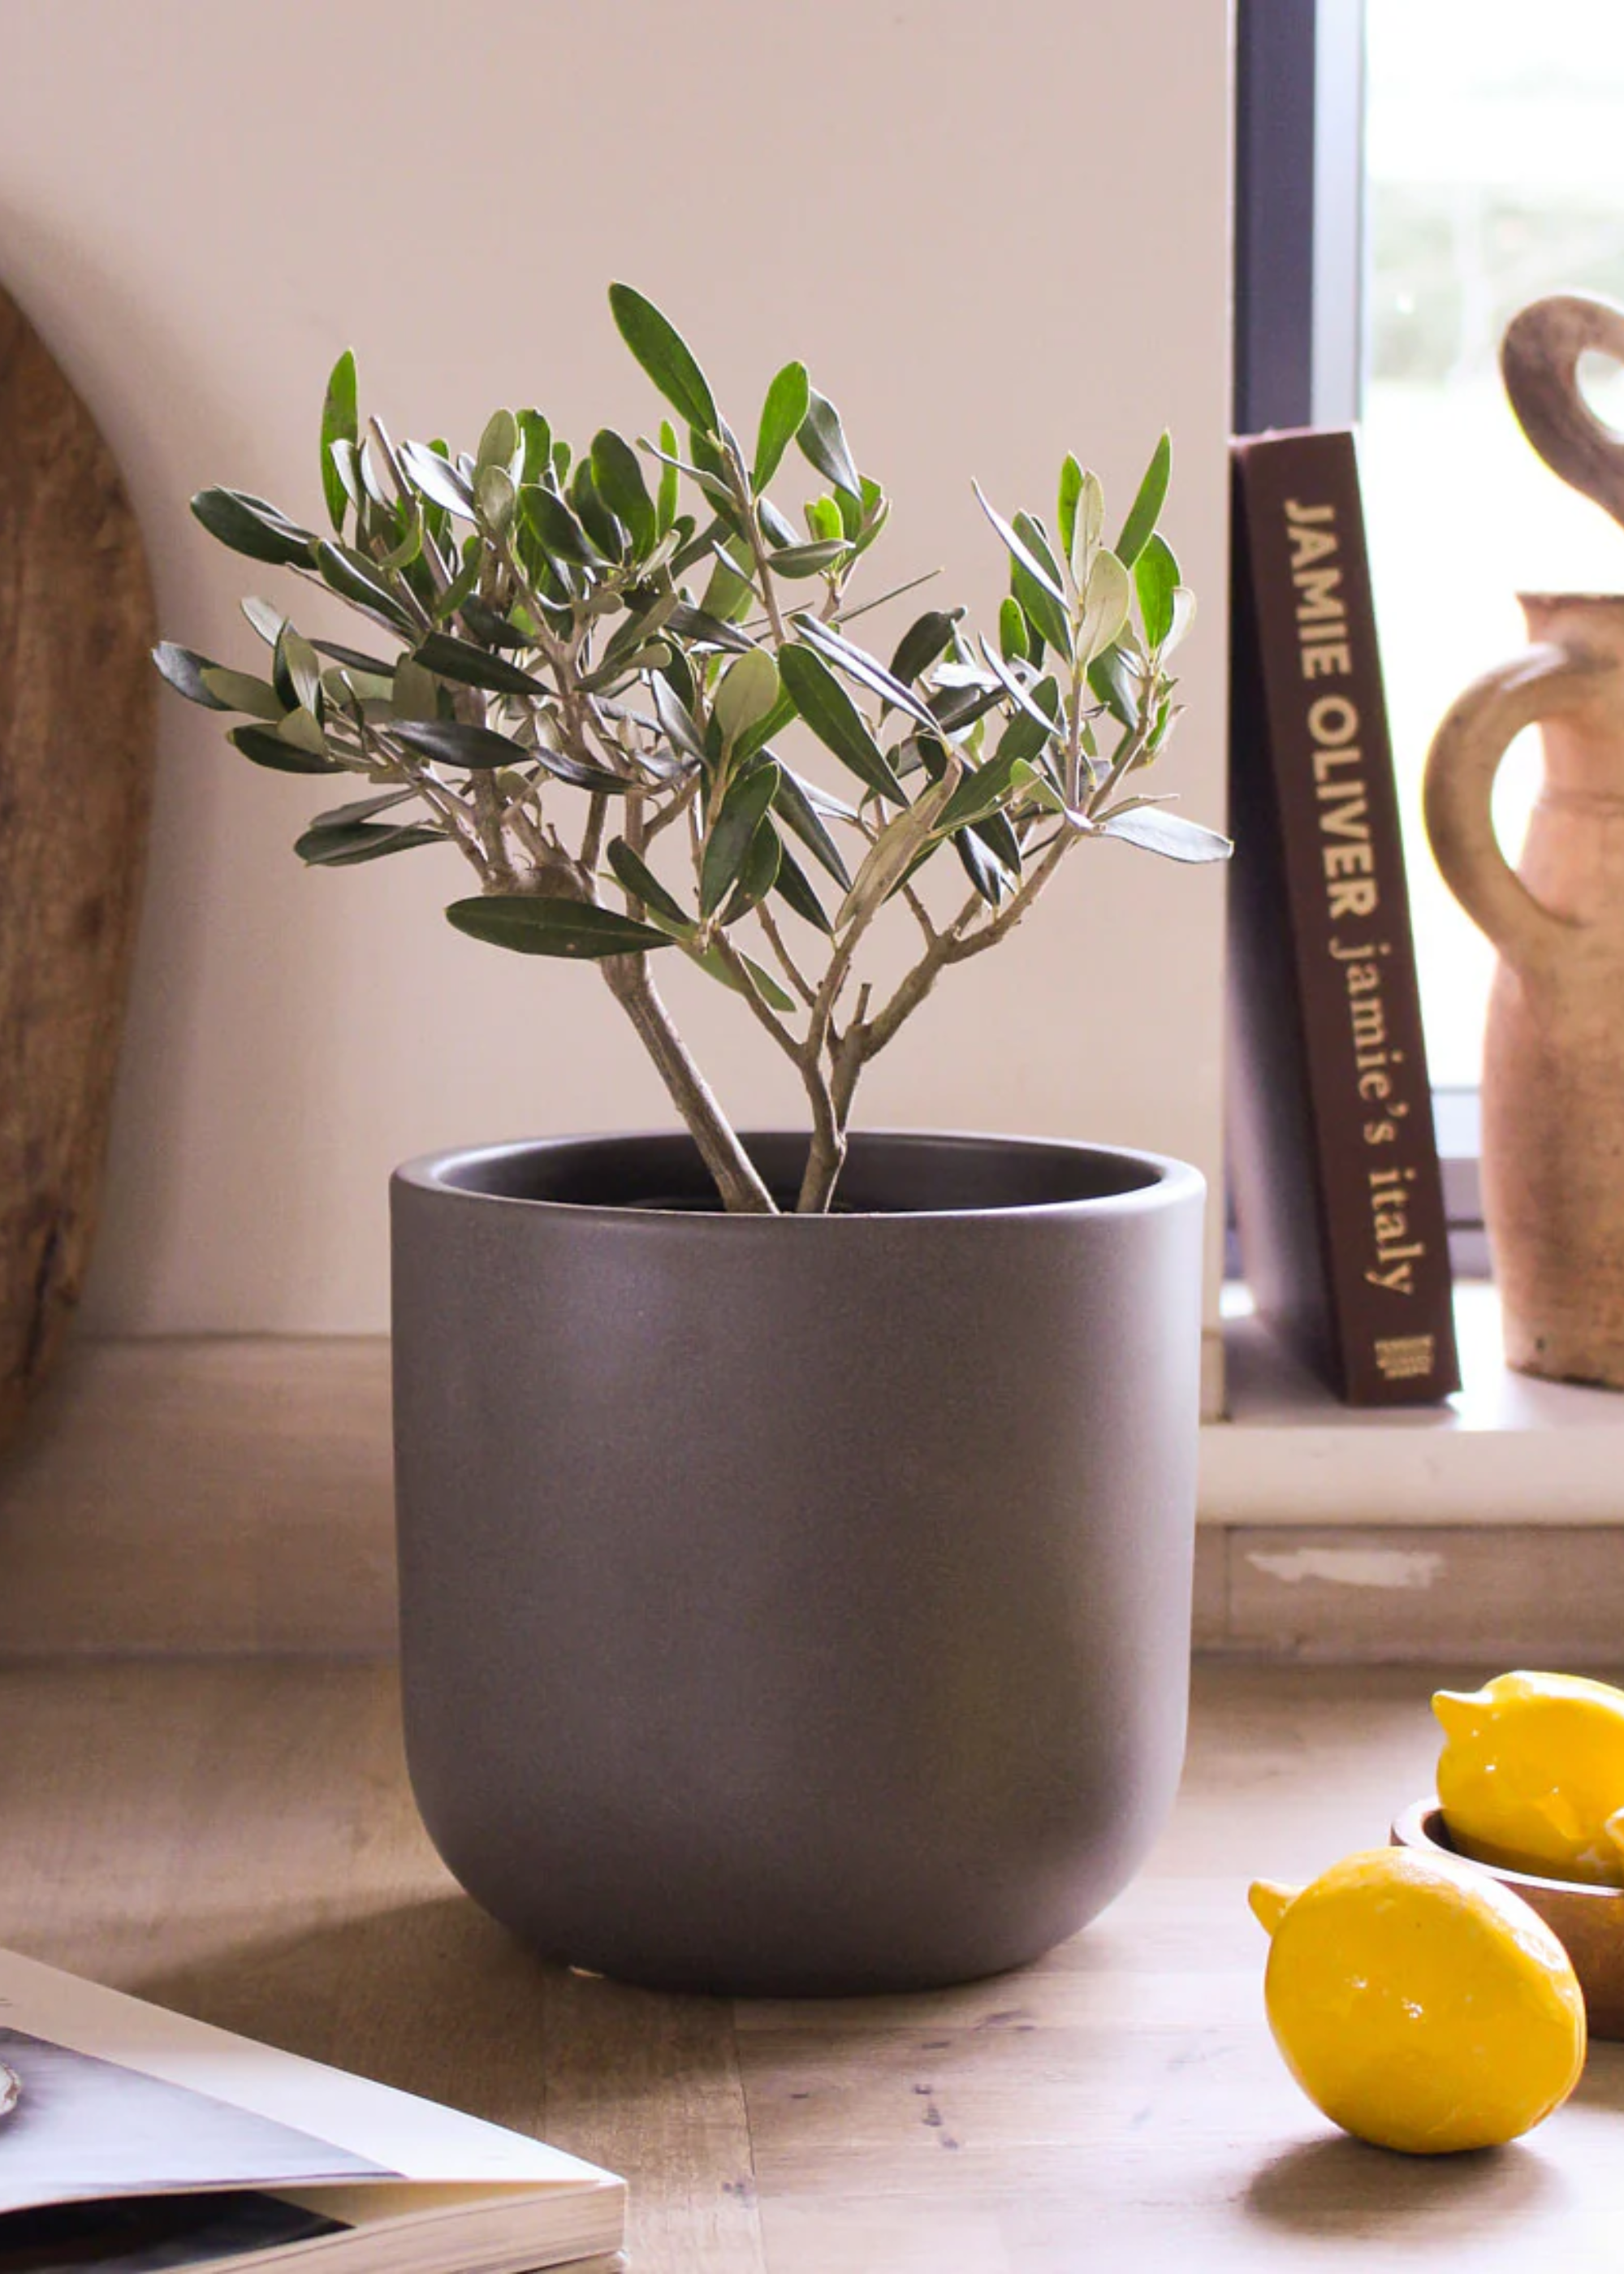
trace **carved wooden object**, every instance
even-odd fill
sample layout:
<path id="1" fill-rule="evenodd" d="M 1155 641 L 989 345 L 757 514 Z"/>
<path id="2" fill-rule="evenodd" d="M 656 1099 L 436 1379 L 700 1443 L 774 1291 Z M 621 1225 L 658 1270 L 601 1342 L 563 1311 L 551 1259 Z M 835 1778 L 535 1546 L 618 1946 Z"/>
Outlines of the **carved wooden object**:
<path id="1" fill-rule="evenodd" d="M 142 543 L 117 468 L 86 410 L 16 305 L 0 290 L 0 1442 L 11 1433 L 56 1354 L 79 1291 L 94 1233 L 121 1021 L 132 950 L 154 770 L 153 604 Z"/>
<path id="2" fill-rule="evenodd" d="M 1624 452 L 1618 437 L 1590 408 L 1580 389 L 1577 367 L 1582 356 L 1591 350 L 1624 362 L 1624 309 L 1607 302 L 1575 295 L 1552 295 L 1530 304 L 1511 320 L 1501 343 L 1501 370 L 1509 401 L 1527 437 L 1538 454 L 1565 482 L 1598 502 L 1616 519 L 1624 522 Z"/>

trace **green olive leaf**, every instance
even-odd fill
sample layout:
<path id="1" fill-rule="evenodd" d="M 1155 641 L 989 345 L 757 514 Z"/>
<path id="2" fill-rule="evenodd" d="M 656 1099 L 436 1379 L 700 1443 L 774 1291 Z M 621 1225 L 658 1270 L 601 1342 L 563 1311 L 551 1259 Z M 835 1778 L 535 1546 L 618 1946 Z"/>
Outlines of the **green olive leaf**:
<path id="1" fill-rule="evenodd" d="M 768 554 L 769 566 L 774 575 L 791 579 L 804 578 L 827 571 L 846 558 L 852 549 L 848 542 L 843 538 L 832 541 L 824 540 L 784 547 Z"/>
<path id="2" fill-rule="evenodd" d="M 833 926 L 812 885 L 780 839 L 778 862 L 773 889 L 792 910 L 826 936 L 832 937 Z"/>
<path id="3" fill-rule="evenodd" d="M 779 671 L 771 653 L 757 648 L 736 659 L 723 674 L 712 700 L 711 714 L 721 732 L 725 745 L 733 745 L 748 730 L 773 713 L 780 697 Z"/>
<path id="4" fill-rule="evenodd" d="M 171 642 L 160 642 L 151 651 L 152 660 L 164 680 L 185 699 L 205 708 L 225 712 L 234 706 L 209 689 L 206 675 L 222 669 L 207 658 Z"/>
<path id="5" fill-rule="evenodd" d="M 872 791 L 896 804 L 906 804 L 906 793 L 851 699 L 822 658 L 807 647 L 787 646 L 779 652 L 778 666 L 785 687 L 793 699 L 799 714 L 816 736 Z"/>
<path id="6" fill-rule="evenodd" d="M 251 761 L 275 771 L 304 774 L 333 774 L 345 770 L 330 757 L 301 749 L 264 727 L 248 726 L 229 730 L 227 739 Z"/>
<path id="7" fill-rule="evenodd" d="M 1068 453 L 1063 463 L 1059 484 L 1057 507 L 1057 528 L 1062 547 L 1068 560 L 1074 562 L 1079 501 L 1082 493 L 1084 479 L 1083 470 L 1073 454 Z"/>
<path id="8" fill-rule="evenodd" d="M 613 875 L 625 891 L 642 904 L 648 918 L 680 938 L 696 930 L 696 920 L 688 915 L 635 850 L 621 838 L 617 837 L 609 843 L 605 858 Z"/>
<path id="9" fill-rule="evenodd" d="M 355 355 L 347 349 L 335 361 L 327 382 L 321 419 L 321 474 L 325 497 L 335 531 L 342 533 L 349 504 L 359 501 L 342 477 L 335 446 L 343 445 L 353 454 L 358 445 L 357 385 Z"/>
<path id="10" fill-rule="evenodd" d="M 1124 567 L 1132 568 L 1154 531 L 1167 495 L 1170 476 L 1171 452 L 1170 435 L 1164 431 L 1158 442 L 1114 550 Z"/>
<path id="11" fill-rule="evenodd" d="M 1169 546 L 1159 534 L 1153 534 L 1146 542 L 1132 567 L 1132 580 L 1139 601 L 1147 646 L 1154 653 L 1161 650 L 1172 630 L 1174 621 L 1174 596 L 1180 585 L 1179 566 Z"/>
<path id="12" fill-rule="evenodd" d="M 594 437 L 591 448 L 591 464 L 597 493 L 629 534 L 634 553 L 640 558 L 653 549 L 658 533 L 655 504 L 649 495 L 636 453 L 620 434 L 605 427 Z"/>
<path id="13" fill-rule="evenodd" d="M 519 492 L 520 516 L 535 534 L 546 553 L 557 560 L 576 566 L 596 565 L 599 557 L 572 509 L 558 493 L 545 486 L 528 485 Z"/>
<path id="14" fill-rule="evenodd" d="M 739 882 L 756 832 L 778 793 L 778 767 L 770 761 L 733 779 L 726 793 L 713 825 L 706 833 L 700 863 L 700 905 L 703 915 L 712 915 Z"/>
<path id="15" fill-rule="evenodd" d="M 1082 609 L 1078 629 L 1078 661 L 1086 666 L 1116 644 L 1127 621 L 1134 583 L 1124 565 L 1112 550 L 1101 548 L 1095 554 L 1082 598 Z"/>
<path id="16" fill-rule="evenodd" d="M 972 482 L 973 490 L 982 510 L 1004 542 L 1015 563 L 1053 600 L 1063 613 L 1065 606 L 1064 593 L 1051 561 L 1046 562 L 993 507 L 976 481 Z"/>
<path id="17" fill-rule="evenodd" d="M 650 951 L 672 945 L 667 934 L 596 904 L 527 895 L 482 895 L 455 901 L 445 911 L 451 924 L 469 937 L 520 953 L 584 960 Z"/>
<path id="18" fill-rule="evenodd" d="M 313 540 L 314 561 L 325 583 L 342 598 L 400 629 L 408 629 L 412 620 L 391 591 L 373 564 L 351 549 L 323 539 Z"/>
<path id="19" fill-rule="evenodd" d="M 341 824 L 330 821 L 313 825 L 295 840 L 294 852 L 310 866 L 356 865 L 425 845 L 444 841 L 444 833 L 439 828 L 417 823 L 382 825 L 365 821 Z"/>
<path id="20" fill-rule="evenodd" d="M 938 723 L 921 697 L 867 652 L 833 628 L 806 614 L 796 614 L 793 627 L 798 636 L 814 647 L 826 661 L 881 697 L 887 704 L 906 713 L 934 734 Z"/>
<path id="21" fill-rule="evenodd" d="M 553 439 L 549 422 L 538 410 L 528 408 L 517 413 L 516 420 L 520 447 L 521 461 L 515 478 L 516 484 L 538 483 L 544 479 L 550 467 Z"/>
<path id="22" fill-rule="evenodd" d="M 626 345 L 657 388 L 689 425 L 713 437 L 718 424 L 718 413 L 708 382 L 690 350 L 666 318 L 649 299 L 628 285 L 618 282 L 608 288 L 613 317 Z"/>
<path id="23" fill-rule="evenodd" d="M 431 760 L 462 769 L 483 771 L 496 767 L 535 763 L 538 754 L 507 736 L 475 724 L 447 719 L 420 720 L 395 719 L 388 720 L 386 732 L 409 749 Z"/>
<path id="24" fill-rule="evenodd" d="M 426 672 L 487 691 L 543 697 L 550 691 L 543 682 L 516 665 L 475 644 L 437 631 L 422 639 L 415 651 L 417 663 Z"/>
<path id="25" fill-rule="evenodd" d="M 510 410 L 500 409 L 492 414 L 482 433 L 475 458 L 476 476 L 496 468 L 515 484 L 523 469 L 525 456 L 517 418 Z"/>
<path id="26" fill-rule="evenodd" d="M 798 836 L 807 849 L 840 887 L 843 893 L 850 889 L 851 877 L 846 863 L 816 806 L 808 786 L 787 766 L 780 766 L 780 784 L 774 802 L 774 810 L 779 819 Z"/>
<path id="27" fill-rule="evenodd" d="M 862 486 L 849 450 L 840 420 L 834 405 L 815 389 L 808 388 L 808 408 L 796 436 L 799 448 L 811 464 L 861 509 L 864 502 Z"/>
<path id="28" fill-rule="evenodd" d="M 756 828 L 740 870 L 737 884 L 718 919 L 725 929 L 731 926 L 769 894 L 777 881 L 782 856 L 782 844 L 770 818 L 763 817 Z"/>
<path id="29" fill-rule="evenodd" d="M 1216 832 L 1158 807 L 1148 805 L 1112 814 L 1099 825 L 1101 833 L 1186 863 L 1210 863 L 1229 860 L 1234 848 L 1230 840 Z"/>
<path id="30" fill-rule="evenodd" d="M 276 565 L 310 567 L 314 534 L 293 523 L 267 501 L 248 493 L 212 487 L 199 492 L 191 500 L 191 510 L 197 520 L 218 540 L 239 553 Z"/>
<path id="31" fill-rule="evenodd" d="M 470 521 L 476 517 L 472 487 L 442 450 L 410 440 L 401 445 L 399 455 L 407 476 L 424 495 L 448 512 Z"/>
<path id="32" fill-rule="evenodd" d="M 751 488 L 759 495 L 776 473 L 788 447 L 806 420 L 810 403 L 810 388 L 805 365 L 792 360 L 775 375 L 763 403 L 751 475 Z"/>
<path id="33" fill-rule="evenodd" d="M 273 686 L 264 680 L 220 666 L 204 666 L 199 674 L 202 685 L 222 709 L 241 712 L 273 723 L 281 721 L 285 707 Z"/>
<path id="34" fill-rule="evenodd" d="M 998 643 L 1001 654 L 1006 661 L 1025 660 L 1030 647 L 1025 614 L 1018 600 L 1011 594 L 1001 600 L 998 624 Z"/>
<path id="35" fill-rule="evenodd" d="M 948 611 L 935 609 L 923 613 L 904 633 L 892 657 L 890 667 L 892 676 L 906 686 L 914 684 L 942 655 L 951 642 L 956 625 L 966 614 L 962 607 Z"/>

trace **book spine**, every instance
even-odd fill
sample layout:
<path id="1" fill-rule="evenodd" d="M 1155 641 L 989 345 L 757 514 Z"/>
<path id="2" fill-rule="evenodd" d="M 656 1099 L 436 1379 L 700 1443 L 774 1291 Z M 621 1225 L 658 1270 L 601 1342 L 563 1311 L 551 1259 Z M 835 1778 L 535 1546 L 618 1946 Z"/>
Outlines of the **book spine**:
<path id="1" fill-rule="evenodd" d="M 1445 1216 L 1355 449 L 1349 432 L 1272 435 L 1237 445 L 1237 556 L 1249 589 L 1250 656 L 1237 656 L 1237 670 L 1256 674 L 1256 747 L 1233 752 L 1232 767 L 1254 766 L 1270 794 L 1295 988 L 1282 1028 L 1300 1054 L 1306 1145 L 1302 1173 L 1312 1178 L 1334 1385 L 1347 1402 L 1366 1405 L 1434 1402 L 1459 1386 Z"/>

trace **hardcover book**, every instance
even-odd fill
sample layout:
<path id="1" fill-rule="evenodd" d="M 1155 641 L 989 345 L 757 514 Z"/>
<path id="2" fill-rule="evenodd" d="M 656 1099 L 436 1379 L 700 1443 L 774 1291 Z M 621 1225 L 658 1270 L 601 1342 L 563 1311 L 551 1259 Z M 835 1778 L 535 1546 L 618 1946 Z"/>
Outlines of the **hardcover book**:
<path id="1" fill-rule="evenodd" d="M 1436 1403 L 1459 1387 L 1447 1231 L 1353 435 L 1346 431 L 1297 431 L 1242 440 L 1234 445 L 1230 811 L 1236 846 L 1229 896 L 1230 1168 L 1243 1263 L 1259 1312 L 1345 1403 L 1365 1406 Z"/>
<path id="2" fill-rule="evenodd" d="M 578 2270 L 622 2266 L 623 2182 L 540 2142 L 415 2097 L 197 2022 L 8 1953 L 0 1953 L 0 2268 L 7 2274 L 143 2274 L 207 2265 L 218 2274 L 284 2265 L 344 2274 L 514 2274 L 568 2263 Z"/>

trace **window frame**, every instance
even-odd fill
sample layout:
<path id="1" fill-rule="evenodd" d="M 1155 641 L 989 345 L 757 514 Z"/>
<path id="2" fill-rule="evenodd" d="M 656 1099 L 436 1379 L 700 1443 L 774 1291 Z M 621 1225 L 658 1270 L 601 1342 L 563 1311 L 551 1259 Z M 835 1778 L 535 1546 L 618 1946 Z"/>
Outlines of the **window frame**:
<path id="1" fill-rule="evenodd" d="M 1368 365 L 1366 181 L 1365 166 L 1365 0 L 1237 0 L 1233 426 L 1242 435 L 1275 427 L 1350 425 L 1360 419 Z M 1432 1093 L 1454 1269 L 1461 1276 L 1492 1276 L 1481 1205 L 1479 1090 L 1434 1086 Z M 1232 1235 L 1229 1269 L 1237 1271 Z"/>

